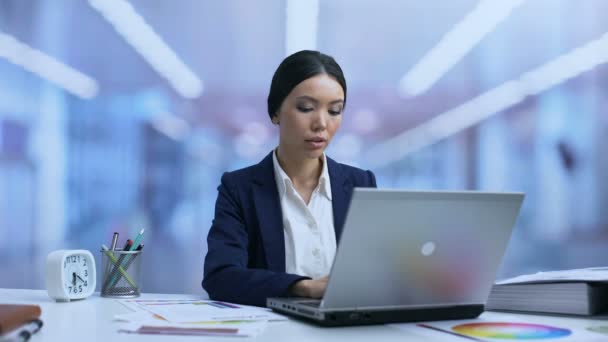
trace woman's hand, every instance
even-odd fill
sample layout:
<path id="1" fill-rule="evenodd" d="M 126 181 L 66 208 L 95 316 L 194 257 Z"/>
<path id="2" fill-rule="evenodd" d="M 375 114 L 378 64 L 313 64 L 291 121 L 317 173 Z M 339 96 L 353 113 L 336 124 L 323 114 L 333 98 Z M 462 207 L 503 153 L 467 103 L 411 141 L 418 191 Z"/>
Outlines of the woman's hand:
<path id="1" fill-rule="evenodd" d="M 319 279 L 313 280 L 305 279 L 307 280 L 301 280 L 293 284 L 290 289 L 290 293 L 295 296 L 301 297 L 305 297 L 318 299 L 322 298 L 326 289 L 328 280 L 328 276 Z"/>

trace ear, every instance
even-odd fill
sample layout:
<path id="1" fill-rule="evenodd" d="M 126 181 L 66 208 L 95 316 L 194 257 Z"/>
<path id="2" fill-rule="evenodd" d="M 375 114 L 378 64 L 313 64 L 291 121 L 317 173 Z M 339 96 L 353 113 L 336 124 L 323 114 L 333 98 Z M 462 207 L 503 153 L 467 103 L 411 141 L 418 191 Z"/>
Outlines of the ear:
<path id="1" fill-rule="evenodd" d="M 279 119 L 278 114 L 275 114 L 272 118 L 271 120 L 273 124 L 278 125 L 279 125 L 279 121 L 280 123 Z"/>

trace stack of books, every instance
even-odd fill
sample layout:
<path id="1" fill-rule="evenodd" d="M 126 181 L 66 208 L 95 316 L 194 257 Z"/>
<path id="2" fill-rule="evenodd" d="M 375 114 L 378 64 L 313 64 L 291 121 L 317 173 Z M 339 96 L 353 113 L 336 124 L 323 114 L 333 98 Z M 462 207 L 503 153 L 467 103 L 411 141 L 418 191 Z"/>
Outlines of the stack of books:
<path id="1" fill-rule="evenodd" d="M 493 287 L 486 306 L 486 310 L 536 312 L 545 313 L 583 315 L 593 315 L 608 312 L 608 268 L 601 267 L 547 272 L 540 272 L 535 274 L 525 275 L 497 282 Z"/>

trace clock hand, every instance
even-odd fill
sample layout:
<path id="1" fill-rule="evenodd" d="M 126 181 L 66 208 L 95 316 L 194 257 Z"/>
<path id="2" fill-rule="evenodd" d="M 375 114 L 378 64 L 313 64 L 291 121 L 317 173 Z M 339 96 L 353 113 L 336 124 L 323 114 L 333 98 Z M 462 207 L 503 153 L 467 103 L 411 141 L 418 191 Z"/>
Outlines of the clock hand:
<path id="1" fill-rule="evenodd" d="M 77 273 L 73 272 L 72 282 L 75 287 L 76 284 L 76 274 Z"/>
<path id="2" fill-rule="evenodd" d="M 75 276 L 83 282 L 85 282 L 85 280 L 78 275 Z"/>

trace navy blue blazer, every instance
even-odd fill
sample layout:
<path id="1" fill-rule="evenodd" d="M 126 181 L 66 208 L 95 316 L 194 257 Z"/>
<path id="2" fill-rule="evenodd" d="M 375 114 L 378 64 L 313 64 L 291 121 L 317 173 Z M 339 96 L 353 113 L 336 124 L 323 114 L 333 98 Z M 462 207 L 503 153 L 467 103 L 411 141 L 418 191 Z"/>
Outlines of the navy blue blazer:
<path id="1" fill-rule="evenodd" d="M 214 218 L 207 238 L 208 250 L 204 264 L 204 277 L 202 285 L 212 299 L 230 302 L 261 306 L 266 306 L 266 298 L 287 296 L 289 287 L 296 281 L 309 278 L 298 275 L 285 273 L 285 258 L 284 231 L 281 206 L 274 173 L 272 151 L 259 164 L 235 171 L 224 173 L 219 186 Z M 334 223 L 336 241 L 339 241 L 347 210 L 354 187 L 376 187 L 376 181 L 373 173 L 336 162 L 326 157 L 331 186 Z"/>

